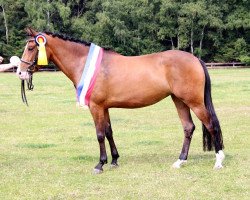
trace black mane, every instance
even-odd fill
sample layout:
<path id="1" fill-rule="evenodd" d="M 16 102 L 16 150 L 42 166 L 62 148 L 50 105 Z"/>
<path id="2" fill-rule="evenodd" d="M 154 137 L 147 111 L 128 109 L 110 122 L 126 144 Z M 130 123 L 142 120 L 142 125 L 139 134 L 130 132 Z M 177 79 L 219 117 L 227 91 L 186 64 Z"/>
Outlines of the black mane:
<path id="1" fill-rule="evenodd" d="M 86 46 L 90 46 L 91 43 L 89 42 L 85 42 L 87 41 L 77 39 L 63 35 L 63 34 L 54 33 L 46 31 L 44 33 L 48 35 L 51 35 L 53 37 L 57 37 L 63 40 L 68 41 L 74 42 L 82 44 Z"/>
<path id="2" fill-rule="evenodd" d="M 77 39 L 67 36 L 63 34 L 48 32 L 50 31 L 45 31 L 44 33 L 53 37 L 56 37 L 61 39 L 65 41 L 69 41 L 74 42 L 85 45 L 85 46 L 89 46 L 92 44 L 89 42 L 87 42 L 83 40 Z M 108 51 L 113 51 L 113 49 L 109 47 L 104 47 L 102 48 Z"/>

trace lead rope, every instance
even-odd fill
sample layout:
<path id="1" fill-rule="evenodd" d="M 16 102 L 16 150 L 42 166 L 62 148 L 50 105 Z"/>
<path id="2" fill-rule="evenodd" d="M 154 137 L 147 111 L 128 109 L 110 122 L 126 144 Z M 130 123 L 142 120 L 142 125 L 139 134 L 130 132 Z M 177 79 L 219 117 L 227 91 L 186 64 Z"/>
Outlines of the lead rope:
<path id="1" fill-rule="evenodd" d="M 24 80 L 21 80 L 21 94 L 23 103 L 25 103 L 28 107 L 28 104 L 25 92 L 25 84 Z"/>
<path id="2" fill-rule="evenodd" d="M 28 90 L 33 90 L 34 87 L 33 82 L 33 75 L 31 72 L 30 75 L 29 80 L 27 80 L 27 86 Z"/>
<path id="3" fill-rule="evenodd" d="M 29 106 L 27 100 L 25 90 L 25 80 L 21 80 L 21 94 L 23 103 L 24 103 L 28 106 Z M 28 90 L 33 90 L 34 87 L 33 82 L 33 74 L 29 72 L 27 73 L 30 73 L 30 77 L 29 80 L 26 81 Z"/>

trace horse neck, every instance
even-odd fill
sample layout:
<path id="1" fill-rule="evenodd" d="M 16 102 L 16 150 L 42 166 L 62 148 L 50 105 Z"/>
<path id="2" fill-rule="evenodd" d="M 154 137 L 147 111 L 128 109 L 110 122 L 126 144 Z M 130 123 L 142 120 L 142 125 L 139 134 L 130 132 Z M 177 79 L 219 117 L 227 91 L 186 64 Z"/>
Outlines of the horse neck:
<path id="1" fill-rule="evenodd" d="M 87 57 L 89 49 L 89 47 L 82 44 L 68 41 L 61 40 L 56 38 L 56 43 L 52 45 L 49 46 L 50 52 L 51 50 L 51 55 L 50 59 L 67 77 L 72 81 L 75 86 L 79 83 L 84 67 Z"/>

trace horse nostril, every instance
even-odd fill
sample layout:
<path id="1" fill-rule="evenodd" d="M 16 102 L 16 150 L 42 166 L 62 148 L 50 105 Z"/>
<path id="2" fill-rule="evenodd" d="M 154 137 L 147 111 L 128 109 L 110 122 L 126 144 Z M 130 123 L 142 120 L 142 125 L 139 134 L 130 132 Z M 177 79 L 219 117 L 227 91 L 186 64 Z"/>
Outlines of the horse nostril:
<path id="1" fill-rule="evenodd" d="M 21 75 L 21 72 L 19 72 L 19 75 Z"/>

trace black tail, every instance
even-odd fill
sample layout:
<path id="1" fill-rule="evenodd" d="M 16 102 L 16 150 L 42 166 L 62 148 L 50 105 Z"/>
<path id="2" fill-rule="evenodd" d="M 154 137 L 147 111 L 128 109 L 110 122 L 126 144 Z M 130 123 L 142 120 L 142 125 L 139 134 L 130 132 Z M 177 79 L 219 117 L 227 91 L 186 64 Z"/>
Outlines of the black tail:
<path id="1" fill-rule="evenodd" d="M 219 121 L 215 112 L 214 107 L 212 102 L 211 91 L 211 83 L 209 74 L 205 64 L 201 59 L 200 62 L 203 68 L 205 75 L 205 80 L 204 99 L 206 108 L 208 111 L 211 117 L 213 129 L 214 129 L 214 141 L 211 136 L 211 135 L 207 129 L 204 125 L 205 124 L 202 125 L 203 133 L 203 149 L 204 151 L 208 150 L 209 151 L 213 150 L 213 149 L 215 145 L 215 148 L 216 152 L 223 149 L 224 147 L 223 143 L 223 139 Z"/>

